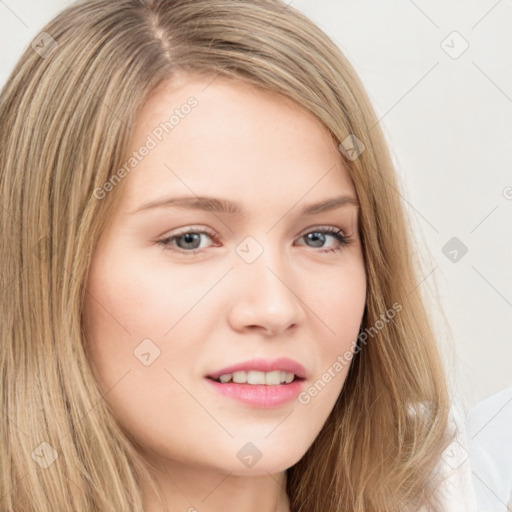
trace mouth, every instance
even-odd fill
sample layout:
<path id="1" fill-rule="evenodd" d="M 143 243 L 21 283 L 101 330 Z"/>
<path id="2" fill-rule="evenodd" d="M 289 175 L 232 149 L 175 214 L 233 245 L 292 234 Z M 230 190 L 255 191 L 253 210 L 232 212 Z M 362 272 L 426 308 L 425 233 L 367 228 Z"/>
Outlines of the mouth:
<path id="1" fill-rule="evenodd" d="M 292 403 L 303 390 L 305 378 L 299 377 L 295 373 L 279 370 L 267 372 L 249 370 L 251 371 L 236 371 L 232 373 L 222 373 L 217 377 L 212 375 L 204 377 L 209 389 L 214 392 L 252 408 L 269 409 L 280 407 Z"/>
<path id="2" fill-rule="evenodd" d="M 287 385 L 297 381 L 303 381 L 304 379 L 291 372 L 281 370 L 277 370 L 268 372 L 256 371 L 250 370 L 252 371 L 238 371 L 231 373 L 226 373 L 221 375 L 216 378 L 212 376 L 207 376 L 206 378 L 221 384 L 238 384 L 251 386 L 252 385 L 259 385 L 274 386 Z"/>

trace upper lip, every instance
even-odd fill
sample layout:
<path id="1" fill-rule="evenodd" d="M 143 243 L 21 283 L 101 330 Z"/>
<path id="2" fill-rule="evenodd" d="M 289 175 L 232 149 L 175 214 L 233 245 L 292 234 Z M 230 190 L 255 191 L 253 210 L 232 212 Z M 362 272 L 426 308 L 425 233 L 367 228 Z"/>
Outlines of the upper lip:
<path id="1" fill-rule="evenodd" d="M 294 373 L 299 378 L 306 379 L 306 370 L 301 364 L 291 359 L 284 357 L 281 358 L 273 359 L 253 359 L 226 367 L 208 374 L 207 377 L 214 379 L 218 379 L 222 375 L 227 374 L 231 374 L 237 371 L 256 371 L 269 372 L 279 370 Z"/>

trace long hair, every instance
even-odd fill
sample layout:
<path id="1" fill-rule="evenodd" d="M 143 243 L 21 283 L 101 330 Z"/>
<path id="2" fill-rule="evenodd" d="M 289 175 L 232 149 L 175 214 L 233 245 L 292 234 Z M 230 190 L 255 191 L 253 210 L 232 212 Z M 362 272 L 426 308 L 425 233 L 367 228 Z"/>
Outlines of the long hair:
<path id="1" fill-rule="evenodd" d="M 143 511 L 140 475 L 149 476 L 133 440 L 118 424 L 102 395 L 90 367 L 81 315 L 88 270 L 95 245 L 120 197 L 123 181 L 100 201 L 96 192 L 124 165 L 136 116 L 155 89 L 178 72 L 227 77 L 280 93 L 316 115 L 340 149 L 340 156 L 355 186 L 360 205 L 359 222 L 368 286 L 361 333 L 343 389 L 323 428 L 301 460 L 287 470 L 287 491 L 293 512 L 379 512 L 438 507 L 433 473 L 448 440 L 447 432 L 449 405 L 447 386 L 433 329 L 418 284 L 421 280 L 411 240 L 413 236 L 400 196 L 398 180 L 381 127 L 360 79 L 342 52 L 315 24 L 281 0 L 88 0 L 73 4 L 48 23 L 22 55 L 0 95 L 0 245 L 2 306 L 0 368 L 1 403 L 0 432 L 0 510 L 5 512 L 102 511 Z M 392 318 L 381 318 L 394 304 L 400 310 Z"/>

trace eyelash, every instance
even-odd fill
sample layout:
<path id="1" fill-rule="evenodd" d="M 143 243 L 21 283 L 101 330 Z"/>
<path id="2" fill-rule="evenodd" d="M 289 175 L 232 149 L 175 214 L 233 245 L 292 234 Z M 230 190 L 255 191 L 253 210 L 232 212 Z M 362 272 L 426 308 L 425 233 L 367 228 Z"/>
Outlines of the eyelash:
<path id="1" fill-rule="evenodd" d="M 169 250 L 186 255 L 194 255 L 203 251 L 205 249 L 200 249 L 186 250 L 174 247 L 171 242 L 187 234 L 204 234 L 209 236 L 216 244 L 218 241 L 217 237 L 208 230 L 202 229 L 193 229 L 189 227 L 181 232 L 157 241 L 158 244 L 164 247 L 164 249 Z M 342 229 L 330 227 L 332 228 L 323 228 L 310 230 L 299 237 L 302 238 L 311 233 L 318 233 L 330 235 L 336 239 L 338 243 L 336 247 L 330 249 L 316 251 L 322 253 L 334 253 L 340 251 L 354 241 L 353 239 L 347 235 L 341 234 Z"/>

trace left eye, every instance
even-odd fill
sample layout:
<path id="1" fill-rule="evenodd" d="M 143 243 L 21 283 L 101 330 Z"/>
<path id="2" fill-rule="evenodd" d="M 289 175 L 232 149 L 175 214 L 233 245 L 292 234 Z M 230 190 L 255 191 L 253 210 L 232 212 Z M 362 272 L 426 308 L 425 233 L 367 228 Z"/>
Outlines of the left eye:
<path id="1" fill-rule="evenodd" d="M 218 241 L 213 233 L 203 229 L 194 230 L 189 228 L 188 230 L 165 238 L 156 242 L 165 248 L 177 252 L 193 254 L 200 252 L 203 248 L 200 247 L 201 241 L 201 235 L 205 235 L 209 238 L 217 242 Z M 334 247 L 318 251 L 324 253 L 338 251 L 352 242 L 351 238 L 343 234 L 341 229 L 335 228 L 322 228 L 311 230 L 299 237 L 300 238 L 318 245 L 309 246 L 318 248 L 322 247 L 328 237 L 334 238 L 335 242 Z"/>
<path id="2" fill-rule="evenodd" d="M 335 228 L 322 228 L 314 231 L 310 231 L 300 237 L 313 242 L 316 243 L 325 241 L 326 237 L 331 237 L 335 239 L 334 247 L 318 252 L 329 252 L 338 251 L 347 246 L 351 243 L 352 239 L 346 235 L 343 234 L 341 229 Z M 319 247 L 318 245 L 313 247 Z"/>

